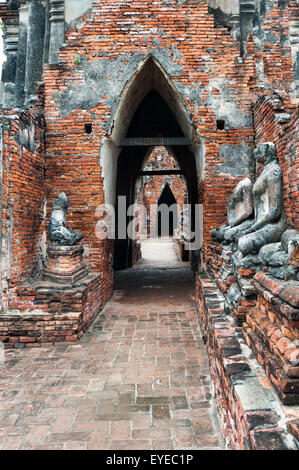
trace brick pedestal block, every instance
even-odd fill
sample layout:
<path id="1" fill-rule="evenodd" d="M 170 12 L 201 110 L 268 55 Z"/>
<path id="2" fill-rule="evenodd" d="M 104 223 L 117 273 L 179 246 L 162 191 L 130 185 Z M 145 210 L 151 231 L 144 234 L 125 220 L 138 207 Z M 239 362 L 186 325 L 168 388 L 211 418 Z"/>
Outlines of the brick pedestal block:
<path id="1" fill-rule="evenodd" d="M 246 345 L 240 329 L 233 316 L 224 309 L 225 298 L 217 287 L 216 282 L 204 273 L 197 273 L 196 278 L 195 301 L 202 334 L 207 346 L 210 366 L 210 371 L 214 386 L 215 399 L 220 416 L 223 433 L 231 449 L 275 450 L 290 449 L 295 449 L 298 435 L 298 410 L 287 407 L 282 407 L 274 390 L 271 385 L 263 368 L 256 360 Z"/>
<path id="2" fill-rule="evenodd" d="M 254 284 L 258 294 L 258 298 L 256 306 L 246 318 L 246 322 L 243 326 L 243 332 L 247 343 L 255 352 L 259 361 L 264 367 L 269 378 L 284 404 L 299 404 L 299 287 L 299 283 L 295 281 L 283 281 L 277 280 L 263 273 L 258 273 L 254 278 Z"/>
<path id="3" fill-rule="evenodd" d="M 218 277 L 219 270 L 221 269 L 223 263 L 222 252 L 222 245 L 219 243 L 215 243 L 213 244 L 209 244 L 208 247 L 211 253 L 208 263 L 209 269 L 211 271 L 214 273 L 214 277 Z"/>
<path id="4" fill-rule="evenodd" d="M 0 316 L 0 339 L 4 344 L 6 348 L 19 348 L 48 345 L 60 342 L 76 342 L 100 312 L 105 302 L 103 295 L 101 283 L 102 275 L 95 273 L 89 273 L 83 279 L 71 285 L 65 285 L 61 283 L 55 283 L 51 281 L 39 280 L 25 284 L 17 288 L 18 302 L 16 309 Z"/>
<path id="5" fill-rule="evenodd" d="M 44 271 L 43 279 L 66 284 L 71 284 L 84 278 L 88 272 L 82 261 L 83 251 L 84 251 L 82 246 L 52 246 L 47 249 L 48 259 L 48 263 L 47 267 Z"/>
<path id="6" fill-rule="evenodd" d="M 256 273 L 257 268 L 247 269 L 249 268 L 242 268 L 238 269 L 233 265 L 232 258 L 236 250 L 236 249 L 229 245 L 222 245 L 219 243 L 209 244 L 209 248 L 212 254 L 208 264 L 208 272 L 216 281 L 218 287 L 224 296 L 228 307 L 230 311 L 234 316 L 238 324 L 242 324 L 246 318 L 246 314 L 250 314 L 250 312 L 256 303 L 256 291 L 253 282 L 253 278 Z"/>

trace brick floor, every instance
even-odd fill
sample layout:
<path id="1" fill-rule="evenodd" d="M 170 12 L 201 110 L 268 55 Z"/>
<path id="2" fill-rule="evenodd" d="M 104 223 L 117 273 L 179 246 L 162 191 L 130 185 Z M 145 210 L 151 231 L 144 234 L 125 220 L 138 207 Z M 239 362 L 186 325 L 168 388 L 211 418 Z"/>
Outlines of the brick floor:
<path id="1" fill-rule="evenodd" d="M 192 300 L 193 290 L 193 277 L 188 265 L 177 261 L 172 244 L 162 239 L 160 244 L 146 245 L 147 258 L 133 269 L 116 273 L 114 296 L 100 316 L 84 336 L 79 344 L 6 351 L 0 378 L 0 449 L 109 449 L 114 450 L 129 449 L 222 449 L 223 445 L 216 412 L 212 400 L 207 355 L 201 339 Z M 157 261 L 150 262 L 150 248 L 156 253 L 160 250 L 168 261 L 162 270 Z"/>

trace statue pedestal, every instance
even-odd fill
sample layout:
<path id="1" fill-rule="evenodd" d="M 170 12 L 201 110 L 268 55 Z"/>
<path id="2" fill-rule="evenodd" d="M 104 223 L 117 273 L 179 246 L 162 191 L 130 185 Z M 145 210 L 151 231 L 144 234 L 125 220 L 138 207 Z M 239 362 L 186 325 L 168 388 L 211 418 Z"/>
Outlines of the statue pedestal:
<path id="1" fill-rule="evenodd" d="M 273 386 L 277 392 L 282 402 L 287 405 L 299 405 L 299 399 L 299 285 L 299 281 L 285 281 L 276 279 L 264 273 L 260 272 L 254 276 L 254 285 L 258 294 L 256 307 L 246 317 L 246 323 L 243 323 L 243 334 L 248 345 L 255 353 L 258 360 L 263 366 Z"/>
<path id="2" fill-rule="evenodd" d="M 82 261 L 83 251 L 84 251 L 82 246 L 51 246 L 47 249 L 48 259 L 48 264 L 44 272 L 43 279 L 64 284 L 72 284 L 84 278 L 89 273 Z"/>
<path id="3" fill-rule="evenodd" d="M 236 252 L 236 248 L 232 245 L 223 245 L 215 243 L 209 245 L 212 255 L 209 261 L 208 268 L 209 272 L 215 280 L 218 287 L 224 296 L 230 311 L 235 318 L 238 324 L 240 324 L 245 321 L 247 315 L 256 304 L 256 292 L 253 283 L 253 277 L 256 273 L 259 267 L 254 266 L 250 267 L 243 267 L 239 268 L 233 258 Z"/>

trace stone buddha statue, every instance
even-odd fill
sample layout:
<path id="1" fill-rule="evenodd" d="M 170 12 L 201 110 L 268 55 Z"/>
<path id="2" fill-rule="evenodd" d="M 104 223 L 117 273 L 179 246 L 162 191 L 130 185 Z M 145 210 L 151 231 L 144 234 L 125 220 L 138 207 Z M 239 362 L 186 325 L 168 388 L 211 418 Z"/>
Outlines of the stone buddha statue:
<path id="1" fill-rule="evenodd" d="M 62 192 L 55 201 L 53 205 L 52 210 L 51 217 L 48 229 L 49 236 L 52 243 L 59 246 L 70 246 L 74 245 L 83 238 L 82 234 L 66 226 L 66 216 L 69 204 L 68 198 L 64 192 Z"/>
<path id="2" fill-rule="evenodd" d="M 249 219 L 253 213 L 253 206 L 252 183 L 248 177 L 238 183 L 233 192 L 231 197 L 228 202 L 227 223 L 211 231 L 211 235 L 214 240 L 220 242 L 224 241 L 229 242 L 233 241 L 233 236 L 238 230 L 241 223 L 247 220 L 246 224 L 249 228 L 251 221 Z"/>
<path id="3" fill-rule="evenodd" d="M 231 236 L 234 240 L 243 256 L 257 254 L 262 246 L 279 241 L 282 234 L 287 228 L 287 223 L 283 203 L 283 189 L 282 172 L 278 162 L 275 144 L 268 142 L 259 145 L 254 152 L 255 157 L 257 162 L 264 164 L 264 169 L 256 181 L 253 187 L 254 215 L 254 219 L 249 221 L 244 222 L 238 226 L 238 230 Z M 226 241 L 231 240 L 229 231 L 225 236 Z"/>

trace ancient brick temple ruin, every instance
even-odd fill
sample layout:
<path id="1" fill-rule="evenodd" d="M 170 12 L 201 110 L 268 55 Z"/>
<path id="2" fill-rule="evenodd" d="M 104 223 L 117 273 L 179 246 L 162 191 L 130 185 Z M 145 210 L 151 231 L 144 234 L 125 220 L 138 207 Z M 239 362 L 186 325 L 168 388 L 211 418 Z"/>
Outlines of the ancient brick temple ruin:
<path id="1" fill-rule="evenodd" d="M 9 0 L 0 2 L 5 58 L 2 74 L 2 108 L 0 114 L 1 149 L 0 158 L 0 339 L 7 349 L 78 342 L 112 296 L 114 269 L 130 268 L 140 256 L 137 244 L 128 238 L 99 239 L 96 228 L 105 214 L 98 209 L 103 203 L 117 207 L 118 196 L 126 196 L 126 208 L 135 201 L 159 197 L 170 198 L 170 192 L 180 205 L 190 204 L 191 226 L 196 222 L 195 211 L 202 207 L 203 244 L 200 250 L 189 249 L 183 237 L 177 241 L 178 251 L 192 264 L 195 280 L 195 302 L 202 335 L 208 352 L 215 397 L 224 434 L 232 448 L 257 449 L 265 447 L 295 449 L 299 440 L 299 217 L 298 99 L 299 83 L 299 0 Z M 79 243 L 51 244 L 48 231 L 53 205 L 62 192 L 69 200 L 67 226 L 84 236 Z"/>

